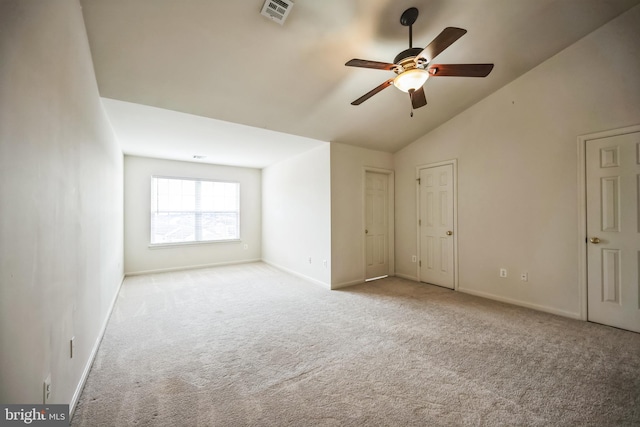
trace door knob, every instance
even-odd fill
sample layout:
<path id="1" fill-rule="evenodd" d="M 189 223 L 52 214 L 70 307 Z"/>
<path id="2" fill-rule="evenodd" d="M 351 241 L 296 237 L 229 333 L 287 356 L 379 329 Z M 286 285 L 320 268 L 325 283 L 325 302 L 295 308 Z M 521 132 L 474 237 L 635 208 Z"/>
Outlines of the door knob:
<path id="1" fill-rule="evenodd" d="M 589 239 L 590 242 L 594 244 L 598 244 L 600 243 L 600 239 L 597 237 L 593 237 Z"/>
<path id="2" fill-rule="evenodd" d="M 448 231 L 447 230 L 446 235 L 449 236 L 453 235 L 453 231 Z"/>
<path id="3" fill-rule="evenodd" d="M 368 234 L 368 229 L 365 229 L 365 234 Z"/>

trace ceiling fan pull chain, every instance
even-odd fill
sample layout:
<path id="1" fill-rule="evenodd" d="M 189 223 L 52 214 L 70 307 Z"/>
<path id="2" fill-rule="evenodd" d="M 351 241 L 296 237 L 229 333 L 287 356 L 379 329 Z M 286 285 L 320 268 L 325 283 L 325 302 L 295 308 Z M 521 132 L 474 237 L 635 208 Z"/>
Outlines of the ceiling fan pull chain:
<path id="1" fill-rule="evenodd" d="M 413 109 L 413 95 L 415 91 L 415 89 L 410 89 L 408 93 L 409 93 L 411 104 L 410 117 L 413 117 L 414 114 Z"/>

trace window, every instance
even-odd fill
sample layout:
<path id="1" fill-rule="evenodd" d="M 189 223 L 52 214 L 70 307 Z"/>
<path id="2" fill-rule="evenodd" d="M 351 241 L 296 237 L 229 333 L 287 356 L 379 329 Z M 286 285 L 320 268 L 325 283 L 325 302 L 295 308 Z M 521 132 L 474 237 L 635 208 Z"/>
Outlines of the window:
<path id="1" fill-rule="evenodd" d="M 151 230 L 150 245 L 157 245 L 199 242 L 210 242 L 236 240 L 240 239 L 239 183 L 182 178 L 173 178 L 153 176 L 151 180 Z"/>

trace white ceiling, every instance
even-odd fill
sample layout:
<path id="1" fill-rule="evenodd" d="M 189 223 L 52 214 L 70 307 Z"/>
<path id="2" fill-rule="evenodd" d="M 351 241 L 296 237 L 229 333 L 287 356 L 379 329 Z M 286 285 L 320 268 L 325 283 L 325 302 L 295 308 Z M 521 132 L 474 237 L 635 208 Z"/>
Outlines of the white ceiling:
<path id="1" fill-rule="evenodd" d="M 143 129 L 121 115 L 138 110 L 150 123 L 155 112 L 169 121 L 162 111 L 105 100 L 116 129 L 130 152 L 157 157 L 190 157 L 209 147 L 217 153 L 232 151 L 245 131 L 254 132 L 246 126 L 280 133 L 269 133 L 263 144 L 283 138 L 287 144 L 318 144 L 307 139 L 333 141 L 390 152 L 397 151 L 638 3 L 632 0 L 297 0 L 286 22 L 281 26 L 259 14 L 265 0 L 220 1 L 212 0 L 81 0 L 99 88 L 102 97 L 215 119 L 208 124 L 225 129 L 205 134 L 195 146 L 185 143 L 184 134 L 167 132 L 141 138 Z M 393 72 L 343 66 L 348 59 L 355 58 L 392 62 L 396 54 L 408 47 L 408 29 L 398 24 L 401 13 L 413 5 L 421 11 L 413 29 L 414 47 L 424 47 L 447 26 L 466 28 L 468 33 L 437 57 L 434 63 L 495 63 L 494 71 L 486 78 L 431 77 L 425 86 L 428 103 L 411 117 L 409 97 L 392 86 L 356 107 L 349 103 L 393 76 Z M 235 139 L 228 138 L 228 122 L 245 125 Z M 300 141 L 284 137 L 281 133 L 303 137 Z M 244 151 L 258 149 L 256 139 Z M 128 124 L 119 130 L 120 121 Z M 192 118 L 186 122 L 202 122 Z"/>
<path id="2" fill-rule="evenodd" d="M 246 167 L 263 168 L 284 159 L 325 144 L 324 142 L 307 138 L 189 114 L 133 103 L 103 98 L 102 101 L 118 139 L 123 152 L 128 155 Z M 194 156 L 205 156 L 201 159 L 194 159 Z"/>

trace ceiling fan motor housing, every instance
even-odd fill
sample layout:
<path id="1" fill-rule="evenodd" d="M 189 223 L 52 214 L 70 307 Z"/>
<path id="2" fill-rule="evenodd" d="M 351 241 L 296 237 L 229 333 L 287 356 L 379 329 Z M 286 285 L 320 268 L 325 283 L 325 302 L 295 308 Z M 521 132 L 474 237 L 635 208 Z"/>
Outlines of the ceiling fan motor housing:
<path id="1" fill-rule="evenodd" d="M 403 61 L 404 63 L 406 59 L 411 59 L 415 58 L 418 54 L 420 54 L 423 49 L 421 48 L 409 48 L 399 53 L 394 59 L 394 63 L 400 65 Z"/>

